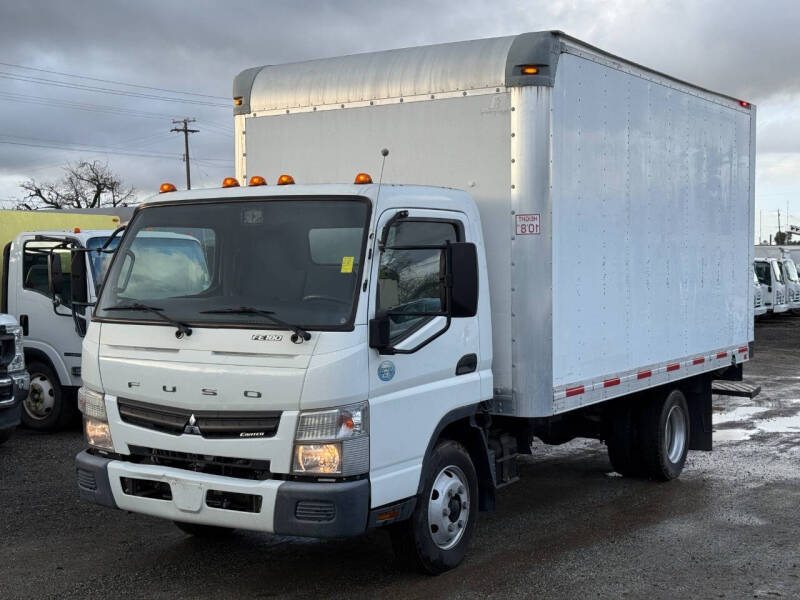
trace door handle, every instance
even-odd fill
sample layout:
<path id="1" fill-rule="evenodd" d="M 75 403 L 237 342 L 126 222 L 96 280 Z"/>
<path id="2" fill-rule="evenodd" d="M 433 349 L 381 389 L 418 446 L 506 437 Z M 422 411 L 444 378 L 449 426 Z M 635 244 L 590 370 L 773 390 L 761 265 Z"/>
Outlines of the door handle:
<path id="1" fill-rule="evenodd" d="M 462 356 L 458 362 L 456 368 L 455 373 L 457 376 L 474 372 L 477 367 L 477 355 L 473 353 Z"/>

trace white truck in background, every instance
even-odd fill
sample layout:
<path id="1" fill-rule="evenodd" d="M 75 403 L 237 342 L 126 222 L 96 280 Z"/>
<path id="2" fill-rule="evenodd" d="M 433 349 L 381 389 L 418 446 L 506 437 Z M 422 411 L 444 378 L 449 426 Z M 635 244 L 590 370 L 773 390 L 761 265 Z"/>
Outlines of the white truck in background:
<path id="1" fill-rule="evenodd" d="M 785 298 L 785 302 L 787 309 L 796 311 L 800 309 L 800 277 L 798 274 L 796 259 L 800 257 L 800 249 L 794 249 L 790 246 L 762 245 L 755 245 L 755 257 L 775 259 L 780 267 L 782 280 L 784 286 Z"/>
<path id="2" fill-rule="evenodd" d="M 21 329 L 14 318 L 10 315 L 0 313 L 0 444 L 5 443 L 9 438 L 20 421 L 20 407 L 22 399 L 28 395 L 29 378 L 25 368 Z"/>
<path id="3" fill-rule="evenodd" d="M 764 291 L 756 273 L 754 264 L 753 270 L 754 302 L 754 317 L 758 317 L 766 314 L 767 310 L 766 306 L 764 304 Z"/>
<path id="4" fill-rule="evenodd" d="M 0 303 L 0 311 L 14 316 L 20 325 L 25 356 L 31 381 L 30 390 L 22 404 L 22 421 L 27 427 L 42 431 L 59 430 L 78 418 L 75 392 L 81 384 L 81 353 L 82 337 L 91 314 L 91 307 L 78 305 L 72 310 L 71 298 L 77 303 L 94 303 L 109 255 L 104 253 L 83 252 L 84 268 L 71 273 L 71 250 L 77 248 L 97 250 L 103 246 L 111 234 L 112 230 L 72 230 L 32 231 L 19 233 L 4 247 Z M 65 289 L 56 297 L 49 283 L 52 264 L 51 257 L 56 257 L 65 275 Z M 72 285 L 79 287 L 73 294 Z"/>
<path id="5" fill-rule="evenodd" d="M 531 452 L 534 439 L 557 445 L 579 436 L 605 440 L 613 468 L 623 475 L 668 480 L 680 476 L 689 450 L 711 450 L 711 379 L 718 376 L 740 378 L 753 338 L 754 106 L 692 85 L 624 60 L 556 31 L 538 33 L 263 67 L 243 71 L 234 82 L 237 178 L 227 178 L 222 189 L 166 191 L 138 207 L 115 253 L 83 344 L 81 406 L 88 449 L 75 458 L 80 496 L 97 504 L 170 519 L 189 534 L 218 535 L 236 528 L 310 537 L 356 536 L 375 526 L 389 529 L 396 551 L 431 574 L 454 568 L 463 558 L 480 510 L 493 508 L 496 489 L 517 480 L 517 454 Z M 151 232 L 193 236 L 203 251 L 183 254 L 145 244 Z"/>
<path id="6" fill-rule="evenodd" d="M 783 313 L 789 310 L 789 305 L 782 261 L 775 258 L 756 258 L 754 262 L 754 268 L 758 279 L 761 284 L 764 302 L 767 312 L 777 314 Z"/>

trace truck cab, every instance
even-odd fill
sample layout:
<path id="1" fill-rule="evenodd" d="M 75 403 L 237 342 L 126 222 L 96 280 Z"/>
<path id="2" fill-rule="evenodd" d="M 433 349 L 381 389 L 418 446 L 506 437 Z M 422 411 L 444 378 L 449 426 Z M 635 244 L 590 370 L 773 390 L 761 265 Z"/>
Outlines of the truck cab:
<path id="1" fill-rule="evenodd" d="M 787 301 L 786 288 L 783 276 L 783 266 L 776 258 L 757 258 L 754 262 L 754 266 L 757 277 L 762 286 L 764 302 L 767 312 L 776 313 L 786 312 L 789 308 Z"/>
<path id="2" fill-rule="evenodd" d="M 77 228 L 71 230 L 35 231 L 19 233 L 4 249 L 3 290 L 3 310 L 17 318 L 21 329 L 25 356 L 32 383 L 30 390 L 22 404 L 22 421 L 30 428 L 47 431 L 60 429 L 76 418 L 75 392 L 81 384 L 81 352 L 82 338 L 91 315 L 91 307 L 83 305 L 73 308 L 71 298 L 77 297 L 79 302 L 92 303 L 95 299 L 109 255 L 95 252 L 79 253 L 85 267 L 71 277 L 71 249 L 98 249 L 108 240 L 111 230 L 82 231 Z M 64 274 L 64 289 L 57 294 L 50 287 L 51 257 L 57 257 Z M 82 292 L 70 289 L 73 284 L 82 287 Z"/>
<path id="3" fill-rule="evenodd" d="M 785 256 L 778 260 L 781 266 L 783 278 L 786 290 L 786 301 L 790 310 L 796 310 L 800 309 L 800 278 L 794 261 L 789 256 Z"/>
<path id="4" fill-rule="evenodd" d="M 20 405 L 23 398 L 27 396 L 29 384 L 29 379 L 25 367 L 25 360 L 22 341 L 22 331 L 15 319 L 10 315 L 0 313 L 0 444 L 6 442 L 20 421 Z"/>
<path id="5" fill-rule="evenodd" d="M 764 305 L 763 290 L 761 283 L 760 283 L 754 267 L 753 272 L 754 300 L 754 313 L 755 317 L 761 316 L 768 311 Z"/>

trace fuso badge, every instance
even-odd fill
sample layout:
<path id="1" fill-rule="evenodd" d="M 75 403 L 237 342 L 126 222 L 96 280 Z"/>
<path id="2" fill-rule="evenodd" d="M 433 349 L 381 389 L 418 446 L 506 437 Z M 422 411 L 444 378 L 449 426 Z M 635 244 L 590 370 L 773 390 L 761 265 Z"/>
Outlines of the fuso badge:
<path id="1" fill-rule="evenodd" d="M 394 377 L 395 373 L 395 366 L 393 362 L 389 361 L 383 361 L 378 367 L 377 371 L 379 379 L 385 382 L 390 381 Z"/>

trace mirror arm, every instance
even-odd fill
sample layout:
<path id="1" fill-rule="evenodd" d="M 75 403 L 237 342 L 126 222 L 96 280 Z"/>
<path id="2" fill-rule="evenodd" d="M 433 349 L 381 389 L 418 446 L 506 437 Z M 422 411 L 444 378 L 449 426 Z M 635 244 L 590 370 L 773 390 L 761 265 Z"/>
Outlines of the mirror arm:
<path id="1" fill-rule="evenodd" d="M 386 248 L 386 242 L 390 228 L 399 220 L 407 218 L 409 214 L 407 210 L 400 210 L 388 219 L 382 230 L 381 236 L 378 245 L 379 252 L 383 253 Z"/>

